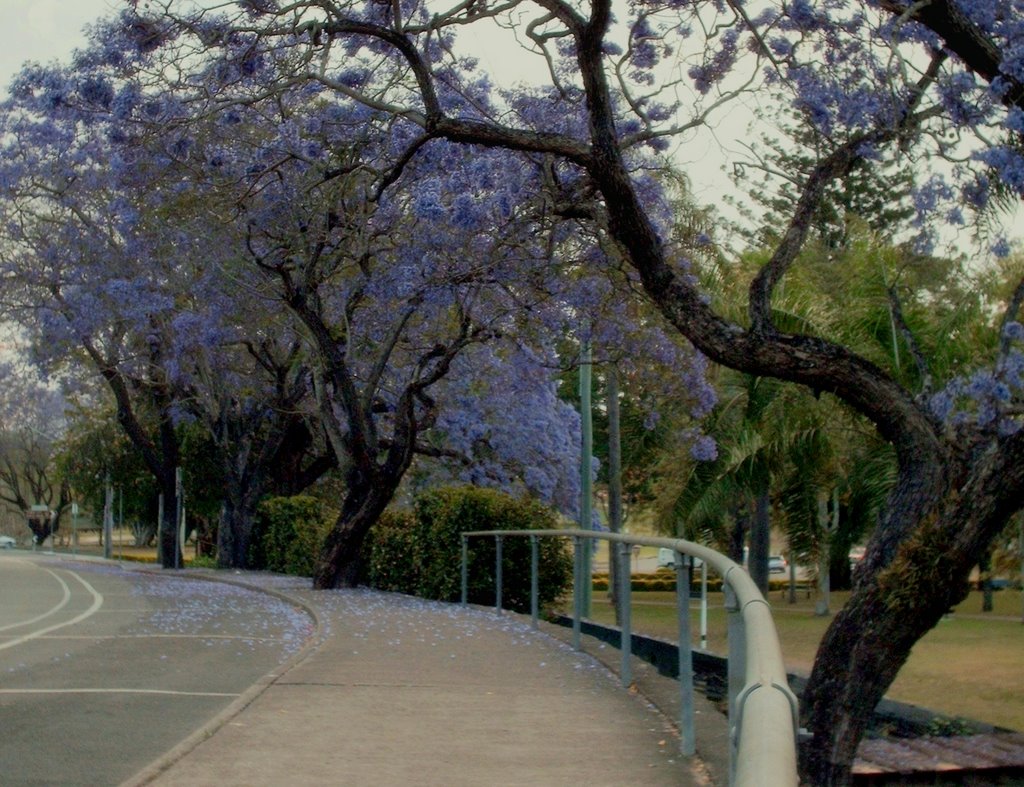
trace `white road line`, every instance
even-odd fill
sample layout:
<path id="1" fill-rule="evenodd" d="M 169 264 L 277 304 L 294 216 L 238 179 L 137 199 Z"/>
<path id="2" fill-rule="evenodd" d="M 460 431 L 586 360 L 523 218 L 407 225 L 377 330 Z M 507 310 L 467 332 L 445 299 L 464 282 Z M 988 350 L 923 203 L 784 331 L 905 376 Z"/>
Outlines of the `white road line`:
<path id="1" fill-rule="evenodd" d="M 242 695 L 235 693 L 182 691 L 147 689 L 91 688 L 69 688 L 67 689 L 0 689 L 0 695 L 26 695 L 91 694 L 130 694 L 193 697 L 236 698 Z"/>
<path id="2" fill-rule="evenodd" d="M 93 597 L 93 602 L 90 608 L 71 619 L 65 622 L 46 627 L 4 643 L 0 644 L 0 651 L 40 637 L 52 631 L 81 622 L 96 613 L 103 605 L 104 597 L 79 575 L 72 571 L 68 571 Z"/>
<path id="3" fill-rule="evenodd" d="M 30 625 L 46 618 L 61 610 L 69 602 L 71 595 L 69 587 L 57 574 L 50 570 L 42 567 L 37 566 L 53 576 L 63 588 L 63 596 L 62 600 L 48 611 L 28 620 L 10 624 L 0 627 L 0 632 L 14 628 Z"/>
<path id="4" fill-rule="evenodd" d="M 241 635 L 172 634 L 163 634 L 142 634 L 90 635 L 57 635 L 40 637 L 46 640 L 78 640 L 91 641 L 129 639 L 186 639 L 209 640 L 240 641 L 265 644 L 284 644 L 287 640 L 280 638 L 266 638 Z"/>

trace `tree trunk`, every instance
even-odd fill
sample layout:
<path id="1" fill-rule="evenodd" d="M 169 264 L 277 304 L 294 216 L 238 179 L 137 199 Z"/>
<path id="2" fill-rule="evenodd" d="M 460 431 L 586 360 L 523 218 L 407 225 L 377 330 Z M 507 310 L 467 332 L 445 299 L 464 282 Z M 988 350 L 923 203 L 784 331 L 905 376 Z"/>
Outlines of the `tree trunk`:
<path id="1" fill-rule="evenodd" d="M 979 579 L 980 589 L 983 593 L 982 612 L 992 612 L 994 608 L 993 588 L 991 567 L 992 563 L 992 549 L 987 549 L 979 563 Z"/>
<path id="2" fill-rule="evenodd" d="M 249 557 L 253 528 L 261 490 L 230 475 L 226 475 L 223 503 L 217 534 L 217 557 L 218 567 L 242 569 L 248 568 L 250 564 Z"/>
<path id="3" fill-rule="evenodd" d="M 818 599 L 815 606 L 815 616 L 825 616 L 831 614 L 830 605 L 830 575 L 831 553 L 831 531 L 828 513 L 828 499 L 826 493 L 819 491 L 817 498 L 817 520 L 819 536 L 818 553 Z"/>
<path id="4" fill-rule="evenodd" d="M 767 595 L 769 588 L 769 577 L 768 560 L 770 548 L 770 499 L 767 489 L 758 494 L 755 501 L 754 514 L 751 525 L 749 554 L 748 559 L 748 569 L 751 577 L 763 595 Z"/>
<path id="5" fill-rule="evenodd" d="M 744 564 L 744 549 L 748 530 L 750 525 L 749 516 L 744 503 L 735 507 L 733 511 L 733 522 L 728 534 L 729 541 L 727 553 L 729 558 L 740 565 Z"/>
<path id="6" fill-rule="evenodd" d="M 801 750 L 803 779 L 817 787 L 849 784 L 854 757 L 876 706 L 905 662 L 914 644 L 968 593 L 970 573 L 1018 505 L 1024 482 L 1024 438 L 1020 435 L 979 449 L 962 464 L 951 457 L 946 463 L 924 462 L 911 473 L 903 472 L 891 496 L 886 518 L 882 521 L 855 576 L 855 588 L 847 605 L 836 615 L 822 641 L 803 698 L 804 721 L 813 738 Z M 908 535 L 886 555 L 884 551 L 898 522 L 908 528 Z M 936 479 L 947 479 L 943 486 L 935 486 Z"/>
<path id="7" fill-rule="evenodd" d="M 401 477 L 387 480 L 377 477 L 362 483 L 354 484 L 350 473 L 349 483 L 341 513 L 332 529 L 326 538 L 314 570 L 313 589 L 354 588 L 364 578 L 364 559 L 362 548 L 367 535 L 392 499 Z"/>
<path id="8" fill-rule="evenodd" d="M 162 477 L 158 478 L 163 498 L 162 518 L 159 524 L 159 554 L 162 568 L 183 568 L 183 556 L 179 553 L 177 536 L 178 524 L 178 509 L 177 488 L 173 470 L 169 473 L 165 472 Z"/>

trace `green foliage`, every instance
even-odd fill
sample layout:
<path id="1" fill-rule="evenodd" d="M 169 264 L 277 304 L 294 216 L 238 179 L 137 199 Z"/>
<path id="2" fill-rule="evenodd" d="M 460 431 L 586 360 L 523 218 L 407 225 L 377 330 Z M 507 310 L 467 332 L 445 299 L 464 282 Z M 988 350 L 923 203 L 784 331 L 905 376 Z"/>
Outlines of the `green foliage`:
<path id="1" fill-rule="evenodd" d="M 68 428 L 58 447 L 57 462 L 61 477 L 70 484 L 73 491 L 73 499 L 91 513 L 95 526 L 101 525 L 107 479 L 120 491 L 119 514 L 122 510 L 125 523 L 150 523 L 150 530 L 155 528 L 159 490 L 153 477 L 148 471 L 141 457 L 117 422 L 115 413 L 110 410 L 76 408 L 69 413 Z"/>
<path id="2" fill-rule="evenodd" d="M 176 430 L 180 443 L 187 510 L 190 517 L 201 518 L 212 526 L 218 521 L 223 497 L 223 469 L 218 457 L 218 452 L 211 434 L 197 423 L 181 424 Z"/>
<path id="3" fill-rule="evenodd" d="M 266 498 L 258 507 L 249 557 L 250 565 L 255 568 L 302 576 L 312 576 L 316 558 L 330 527 L 319 502 L 314 498 L 306 496 Z"/>
<path id="4" fill-rule="evenodd" d="M 676 592 L 676 580 L 674 574 L 667 572 L 663 574 L 659 573 L 654 575 L 635 575 L 631 577 L 631 590 L 635 592 Z M 592 588 L 596 591 L 603 591 L 608 590 L 610 581 L 606 574 L 595 574 L 592 581 Z M 718 577 L 710 577 L 707 584 L 708 593 L 721 592 L 724 584 L 722 579 Z M 695 576 L 691 578 L 691 594 L 700 592 L 701 588 L 699 577 Z M 780 581 L 771 581 L 770 590 L 781 590 L 787 583 Z"/>
<path id="5" fill-rule="evenodd" d="M 414 514 L 410 511 L 388 509 L 375 523 L 368 537 L 368 542 L 363 551 L 368 555 L 368 582 L 374 587 L 387 591 L 413 593 L 419 572 L 419 566 L 409 559 L 406 550 L 415 543 L 419 535 Z"/>
<path id="6" fill-rule="evenodd" d="M 159 489 L 140 454 L 119 425 L 112 410 L 77 408 L 70 413 L 68 430 L 58 446 L 57 465 L 62 478 L 70 484 L 75 500 L 91 513 L 96 526 L 101 525 L 107 479 L 123 497 L 123 501 L 119 499 L 119 513 L 122 505 L 124 520 L 141 530 L 154 532 L 157 518 Z M 222 496 L 222 474 L 210 435 L 196 424 L 183 424 L 176 429 L 180 447 L 189 531 L 199 527 L 210 541 L 218 518 Z"/>
<path id="7" fill-rule="evenodd" d="M 417 497 L 414 512 L 392 512 L 381 518 L 370 533 L 368 548 L 369 560 L 369 584 L 380 589 L 406 593 L 426 598 L 455 601 L 461 596 L 461 533 L 469 531 L 503 529 L 510 530 L 555 529 L 558 523 L 552 511 L 529 499 L 518 499 L 494 490 L 467 486 L 432 490 Z M 524 537 L 509 537 L 503 540 L 503 607 L 519 611 L 528 611 L 530 607 L 530 540 Z M 541 538 L 539 542 L 539 592 L 541 605 L 548 605 L 562 596 L 571 583 L 572 560 L 562 538 Z M 495 599 L 495 543 L 492 537 L 469 538 L 468 561 L 468 592 L 470 603 L 493 606 Z"/>
<path id="8" fill-rule="evenodd" d="M 772 124 L 781 132 L 780 136 L 763 135 L 758 146 L 760 154 L 757 160 L 744 162 L 734 169 L 733 180 L 750 195 L 742 204 L 728 198 L 748 221 L 736 230 L 755 245 L 776 243 L 796 210 L 801 188 L 816 166 L 833 151 L 833 142 L 823 135 L 805 118 L 795 122 L 787 118 Z M 829 182 L 811 217 L 811 238 L 829 248 L 840 248 L 850 241 L 851 222 L 859 221 L 869 226 L 872 231 L 887 239 L 906 229 L 915 212 L 910 200 L 913 183 L 913 168 L 906 167 L 894 152 L 886 152 L 871 160 L 865 159 L 844 176 Z M 759 227 L 751 231 L 746 225 Z"/>
<path id="9" fill-rule="evenodd" d="M 952 737 L 976 734 L 974 727 L 967 721 L 959 717 L 949 718 L 942 716 L 935 716 L 928 724 L 926 730 L 926 735 L 941 737 Z"/>

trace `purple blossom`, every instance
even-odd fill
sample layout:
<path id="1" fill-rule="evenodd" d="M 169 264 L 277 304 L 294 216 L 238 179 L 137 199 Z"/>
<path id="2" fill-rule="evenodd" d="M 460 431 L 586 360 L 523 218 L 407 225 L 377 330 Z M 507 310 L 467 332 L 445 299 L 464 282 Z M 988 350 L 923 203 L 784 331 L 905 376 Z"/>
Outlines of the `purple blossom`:
<path id="1" fill-rule="evenodd" d="M 992 254 L 998 258 L 1007 258 L 1011 253 L 1012 249 L 1010 243 L 1006 237 L 1000 237 L 989 247 Z"/>
<path id="2" fill-rule="evenodd" d="M 999 175 L 1000 179 L 1020 194 L 1024 195 L 1024 156 L 1015 150 L 1007 147 L 996 146 L 977 153 L 976 158 L 992 167 Z"/>
<path id="3" fill-rule="evenodd" d="M 114 90 L 109 81 L 101 77 L 88 77 L 83 82 L 79 88 L 79 92 L 83 100 L 102 109 L 109 109 L 113 103 L 114 97 Z"/>
<path id="4" fill-rule="evenodd" d="M 690 447 L 690 454 L 693 459 L 700 462 L 707 462 L 714 461 L 718 456 L 717 446 L 713 438 L 707 435 L 702 435 L 693 441 Z"/>
<path id="5" fill-rule="evenodd" d="M 811 0 L 792 0 L 789 5 L 782 25 L 783 29 L 794 29 L 809 32 L 815 30 L 822 22 L 814 8 Z"/>
<path id="6" fill-rule="evenodd" d="M 1007 338 L 1014 341 L 1024 341 L 1024 325 L 1016 321 L 1010 321 L 1006 323 L 1002 334 Z"/>

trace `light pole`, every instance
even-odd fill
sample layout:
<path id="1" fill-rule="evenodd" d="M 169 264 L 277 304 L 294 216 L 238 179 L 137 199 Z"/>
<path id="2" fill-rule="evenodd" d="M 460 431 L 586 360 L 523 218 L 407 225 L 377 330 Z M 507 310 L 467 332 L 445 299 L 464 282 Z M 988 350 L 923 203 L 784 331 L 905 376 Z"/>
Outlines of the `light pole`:
<path id="1" fill-rule="evenodd" d="M 592 515 L 592 474 L 591 459 L 593 451 L 591 390 L 592 384 L 592 353 L 589 338 L 583 339 L 579 377 L 582 443 L 581 448 L 581 486 L 580 529 L 589 530 L 593 528 Z M 590 617 L 591 608 L 593 541 L 587 537 L 580 546 L 583 553 L 583 575 L 580 579 L 582 586 L 582 617 Z"/>

